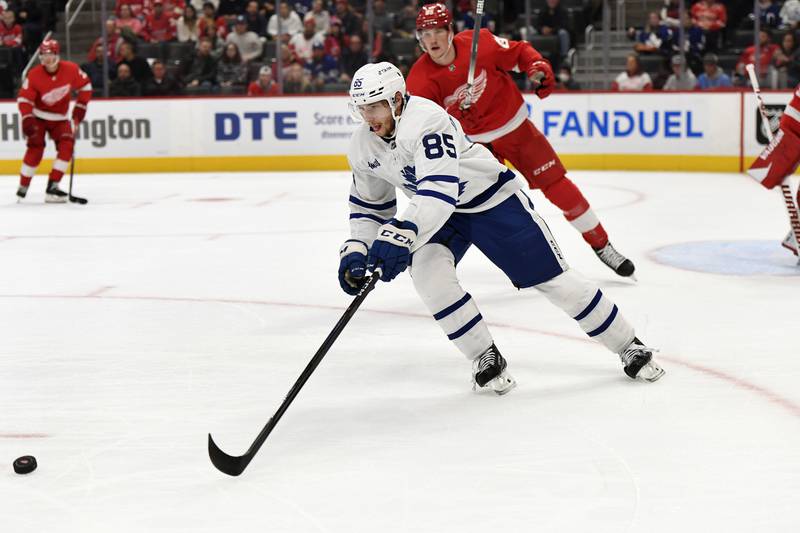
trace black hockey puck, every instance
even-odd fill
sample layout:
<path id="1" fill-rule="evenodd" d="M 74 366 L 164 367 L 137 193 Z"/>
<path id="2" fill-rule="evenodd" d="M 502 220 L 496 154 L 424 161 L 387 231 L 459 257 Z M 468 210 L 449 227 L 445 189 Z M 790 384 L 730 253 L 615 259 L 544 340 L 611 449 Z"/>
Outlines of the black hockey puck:
<path id="1" fill-rule="evenodd" d="M 18 474 L 27 474 L 33 472 L 37 467 L 37 463 L 35 457 L 31 456 L 23 456 L 16 459 L 13 464 L 14 471 Z"/>

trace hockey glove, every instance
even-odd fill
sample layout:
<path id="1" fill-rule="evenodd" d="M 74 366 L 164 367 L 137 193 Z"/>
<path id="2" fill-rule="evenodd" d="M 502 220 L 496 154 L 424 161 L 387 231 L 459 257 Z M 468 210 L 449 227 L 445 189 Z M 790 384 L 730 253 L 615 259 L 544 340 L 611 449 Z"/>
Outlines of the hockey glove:
<path id="1" fill-rule="evenodd" d="M 367 268 L 372 271 L 379 267 L 382 271 L 381 280 L 385 282 L 389 282 L 406 269 L 410 261 L 410 250 L 416 240 L 418 229 L 416 225 L 410 222 L 393 219 L 379 228 L 377 237 L 369 251 L 367 261 Z"/>
<path id="2" fill-rule="evenodd" d="M 551 65 L 547 61 L 539 60 L 532 64 L 528 71 L 528 75 L 533 84 L 534 91 L 540 99 L 544 99 L 551 94 L 554 87 L 555 80 Z"/>
<path id="3" fill-rule="evenodd" d="M 76 104 L 73 110 L 72 115 L 72 121 L 76 128 L 78 124 L 84 120 L 86 113 L 86 109 L 83 105 Z"/>
<path id="4" fill-rule="evenodd" d="M 360 290 L 366 281 L 366 271 L 367 247 L 364 242 L 356 240 L 347 240 L 340 250 L 340 261 L 338 273 L 340 285 L 345 292 L 350 295 L 356 295 Z"/>
<path id="5" fill-rule="evenodd" d="M 26 138 L 29 138 L 35 135 L 38 131 L 38 125 L 36 119 L 32 115 L 28 115 L 23 118 L 22 123 L 22 127 L 23 133 Z"/>

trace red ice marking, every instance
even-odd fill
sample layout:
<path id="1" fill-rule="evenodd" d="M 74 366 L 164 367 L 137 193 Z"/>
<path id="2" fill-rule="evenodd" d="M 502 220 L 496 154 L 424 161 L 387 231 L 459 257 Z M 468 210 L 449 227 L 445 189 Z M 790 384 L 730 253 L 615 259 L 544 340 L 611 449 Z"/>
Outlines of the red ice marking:
<path id="1" fill-rule="evenodd" d="M 237 198 L 215 197 L 209 197 L 207 198 L 194 198 L 188 199 L 185 201 L 196 202 L 230 202 L 238 200 Z"/>
<path id="2" fill-rule="evenodd" d="M 268 205 L 287 196 L 290 193 L 286 192 L 284 192 L 273 196 L 263 201 L 256 204 L 254 205 L 257 207 Z"/>
<path id="3" fill-rule="evenodd" d="M 146 201 L 135 204 L 130 209 L 135 209 L 147 206 L 157 202 L 179 196 L 178 192 L 173 194 L 167 195 L 155 200 Z"/>
<path id="4" fill-rule="evenodd" d="M 51 435 L 40 433 L 0 433 L 0 439 L 34 439 L 49 438 Z"/>
<path id="5" fill-rule="evenodd" d="M 223 303 L 260 305 L 295 308 L 329 310 L 341 312 L 345 309 L 340 306 L 245 299 L 144 296 L 103 296 L 39 294 L 34 295 L 12 294 L 4 294 L 0 298 L 70 299 L 125 300 L 205 303 Z M 800 405 L 766 388 L 720 370 L 694 363 L 672 356 L 659 354 L 659 359 L 670 362 L 734 386 L 739 389 L 747 391 L 783 409 L 793 416 L 800 418 Z M 488 326 L 513 330 L 589 344 L 596 343 L 589 338 L 533 328 L 486 321 Z M 431 318 L 428 314 L 387 310 L 367 309 L 359 311 L 364 312 L 427 319 Z M 44 438 L 49 436 L 42 434 L 27 434 L 31 436 L 18 437 L 0 433 L 0 438 Z"/>
<path id="6" fill-rule="evenodd" d="M 95 297 L 99 296 L 105 292 L 114 288 L 116 287 L 114 286 L 103 286 L 89 293 L 85 296 L 90 297 Z"/>

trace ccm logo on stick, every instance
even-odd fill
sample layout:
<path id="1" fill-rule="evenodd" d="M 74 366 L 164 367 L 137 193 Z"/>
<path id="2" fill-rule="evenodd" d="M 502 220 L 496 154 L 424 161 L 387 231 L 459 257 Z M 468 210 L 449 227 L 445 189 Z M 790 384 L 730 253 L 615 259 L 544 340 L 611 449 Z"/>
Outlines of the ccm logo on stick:
<path id="1" fill-rule="evenodd" d="M 215 113 L 215 141 L 227 141 L 238 140 L 242 135 L 242 129 L 249 129 L 251 140 L 263 140 L 265 128 L 264 123 L 272 117 L 274 137 L 279 140 L 294 140 L 298 139 L 297 130 L 297 112 L 291 112 L 244 112 L 241 117 L 235 113 Z"/>

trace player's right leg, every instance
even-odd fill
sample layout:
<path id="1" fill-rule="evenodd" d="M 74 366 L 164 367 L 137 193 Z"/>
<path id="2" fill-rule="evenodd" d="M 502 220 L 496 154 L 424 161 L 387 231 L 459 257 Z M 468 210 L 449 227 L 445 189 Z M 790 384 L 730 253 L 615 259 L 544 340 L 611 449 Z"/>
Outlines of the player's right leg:
<path id="1" fill-rule="evenodd" d="M 23 199 L 26 195 L 31 182 L 42 159 L 45 146 L 45 122 L 37 118 L 38 127 L 36 132 L 27 139 L 26 145 L 26 149 L 20 171 L 20 180 L 17 195 L 19 200 Z"/>
<path id="2" fill-rule="evenodd" d="M 473 364 L 473 380 L 476 386 L 493 391 L 501 395 L 511 391 L 517 383 L 507 370 L 507 363 L 495 345 L 487 326 L 473 298 L 461 286 L 456 274 L 456 257 L 460 258 L 470 244 L 454 233 L 447 244 L 456 248 L 456 254 L 445 244 L 429 242 L 414 252 L 411 267 L 411 273 L 415 288 L 423 301 L 445 334 L 455 345 Z M 446 226 L 434 238 L 448 231 Z"/>
<path id="3" fill-rule="evenodd" d="M 566 170 L 547 139 L 531 122 L 526 120 L 520 127 L 507 135 L 492 142 L 491 147 L 495 154 L 508 160 L 527 180 L 531 188 L 539 188 L 547 199 L 560 209 L 564 216 L 592 248 L 600 260 L 620 276 L 629 277 L 633 275 L 635 267 L 632 261 L 617 251 L 610 242 L 606 231 L 584 196 L 578 188 L 566 175 Z"/>

